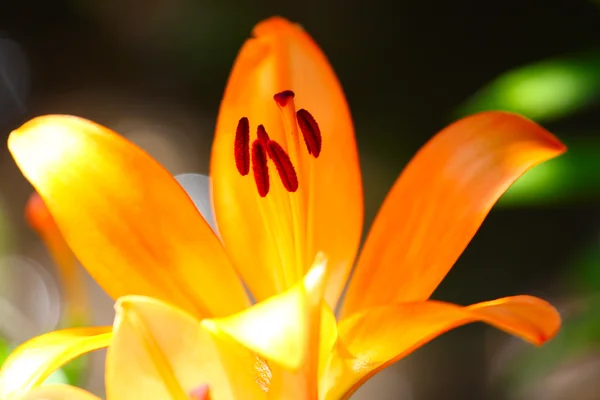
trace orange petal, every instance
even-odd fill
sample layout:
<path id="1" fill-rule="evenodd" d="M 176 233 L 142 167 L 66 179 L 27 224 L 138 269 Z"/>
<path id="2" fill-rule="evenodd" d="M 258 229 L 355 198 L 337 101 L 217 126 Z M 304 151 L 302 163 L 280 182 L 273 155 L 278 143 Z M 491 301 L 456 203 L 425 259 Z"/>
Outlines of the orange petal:
<path id="1" fill-rule="evenodd" d="M 61 281 L 61 288 L 65 293 L 66 313 L 65 317 L 68 324 L 83 324 L 88 318 L 88 305 L 82 273 L 73 252 L 69 248 L 45 204 L 38 194 L 34 192 L 30 197 L 26 205 L 25 212 L 25 216 L 28 223 L 38 234 L 44 242 L 56 265 L 59 277 Z"/>
<path id="2" fill-rule="evenodd" d="M 337 350 L 322 381 L 322 399 L 333 399 L 346 398 L 375 373 L 403 357 L 432 339 L 453 328 L 475 321 L 483 321 L 535 344 L 540 345 L 554 336 L 560 325 L 560 315 L 552 306 L 543 300 L 529 296 L 514 296 L 464 307 L 435 301 L 396 304 L 369 309 L 355 314 L 341 321 L 338 327 L 339 337 Z"/>
<path id="3" fill-rule="evenodd" d="M 318 251 L 326 253 L 331 268 L 326 297 L 332 306 L 336 303 L 354 260 L 362 229 L 363 212 L 361 180 L 352 122 L 345 98 L 336 76 L 325 56 L 308 34 L 299 26 L 280 18 L 271 18 L 257 25 L 251 38 L 243 45 L 229 79 L 220 110 L 211 161 L 211 173 L 216 217 L 221 236 L 236 265 L 258 301 L 284 291 L 301 279 Z M 240 176 L 234 157 L 234 140 L 238 121 L 243 117 L 249 118 L 251 138 L 255 137 L 257 125 L 263 124 L 271 138 L 281 144 L 289 153 L 298 173 L 299 185 L 297 192 L 290 194 L 283 188 L 273 164 L 269 161 L 271 191 L 264 199 L 259 196 L 252 175 Z M 306 109 L 314 116 L 321 130 L 323 147 L 318 159 L 309 155 L 295 123 L 293 110 L 285 109 L 285 121 L 272 96 L 285 90 L 295 91 L 295 109 Z"/>
<path id="4" fill-rule="evenodd" d="M 518 115 L 502 112 L 485 112 L 460 120 L 440 132 L 421 149 L 402 173 L 388 195 L 372 227 L 356 267 L 344 304 L 343 315 L 348 315 L 359 309 L 396 302 L 422 301 L 428 299 L 468 244 L 494 203 L 515 180 L 530 168 L 565 151 L 565 147 L 551 134 L 536 124 Z"/>
<path id="5" fill-rule="evenodd" d="M 115 298 L 128 294 L 142 294 L 167 300 L 198 315 L 225 315 L 244 308 L 248 303 L 245 292 L 219 241 L 175 179 L 146 153 L 119 135 L 97 124 L 77 117 L 56 115 L 39 117 L 28 122 L 9 136 L 9 148 L 21 170 L 42 197 L 69 245 L 81 262 L 104 289 Z"/>
<path id="6" fill-rule="evenodd" d="M 120 299 L 117 304 L 117 316 L 115 320 L 114 338 L 108 351 L 106 365 L 106 382 L 107 398 L 114 400 L 145 399 L 163 399 L 188 400 L 207 384 L 211 399 L 219 400 L 248 398 L 257 400 L 266 399 L 271 376 L 267 365 L 252 352 L 230 339 L 213 335 L 202 327 L 201 323 L 190 314 L 155 299 L 138 296 L 128 296 Z"/>
<path id="7" fill-rule="evenodd" d="M 18 399 L 21 400 L 100 400 L 100 398 L 88 392 L 76 387 L 65 385 L 54 384 L 50 385 L 46 385 L 37 388 L 29 392 L 24 396 Z"/>
<path id="8" fill-rule="evenodd" d="M 15 399 L 22 395 L 31 389 L 41 385 L 50 374 L 71 360 L 85 353 L 108 346 L 112 337 L 111 327 L 90 327 L 88 328 L 76 328 L 51 332 L 34 338 L 21 345 L 5 360 L 0 371 L 0 398 L 4 400 Z"/>

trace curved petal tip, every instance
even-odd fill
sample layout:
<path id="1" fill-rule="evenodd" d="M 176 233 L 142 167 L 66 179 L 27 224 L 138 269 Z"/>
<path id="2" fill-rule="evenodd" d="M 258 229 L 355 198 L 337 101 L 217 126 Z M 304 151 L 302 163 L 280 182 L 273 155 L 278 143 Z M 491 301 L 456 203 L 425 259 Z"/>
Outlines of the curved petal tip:
<path id="1" fill-rule="evenodd" d="M 459 121 L 466 121 L 469 119 L 489 118 L 492 124 L 494 121 L 501 123 L 512 124 L 515 130 L 526 130 L 528 124 L 534 135 L 533 140 L 539 144 L 543 143 L 548 151 L 554 153 L 553 156 L 559 155 L 567 151 L 566 145 L 560 141 L 557 137 L 544 128 L 536 122 L 519 114 L 511 112 L 498 110 L 499 111 L 486 111 L 474 114 Z"/>
<path id="2" fill-rule="evenodd" d="M 274 16 L 269 18 L 262 21 L 255 26 L 252 32 L 254 36 L 259 36 L 271 34 L 280 34 L 285 31 L 292 29 L 296 29 L 299 25 L 291 22 L 285 18 L 278 16 Z"/>

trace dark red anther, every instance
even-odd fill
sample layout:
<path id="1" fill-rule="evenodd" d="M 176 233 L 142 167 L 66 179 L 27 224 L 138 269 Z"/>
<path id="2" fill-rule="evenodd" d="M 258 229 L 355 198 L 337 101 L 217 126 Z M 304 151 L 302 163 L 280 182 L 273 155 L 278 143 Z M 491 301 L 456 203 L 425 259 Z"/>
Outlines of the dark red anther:
<path id="1" fill-rule="evenodd" d="M 254 178 L 260 196 L 264 197 L 268 194 L 270 187 L 270 183 L 267 162 L 267 155 L 266 146 L 258 139 L 253 142 L 252 149 L 252 165 Z"/>
<path id="2" fill-rule="evenodd" d="M 322 144 L 322 138 L 320 129 L 315 119 L 309 112 L 304 109 L 297 110 L 297 118 L 298 124 L 303 135 L 308 152 L 316 158 L 320 155 Z"/>
<path id="3" fill-rule="evenodd" d="M 269 156 L 275 164 L 281 180 L 284 186 L 288 192 L 295 192 L 298 188 L 298 180 L 296 172 L 290 158 L 283 148 L 277 142 L 270 140 L 268 143 L 268 152 Z"/>
<path id="4" fill-rule="evenodd" d="M 263 145 L 267 146 L 268 142 L 269 142 L 270 138 L 263 125 L 262 124 L 257 127 L 257 134 L 258 140 L 260 140 L 263 144 Z"/>
<path id="5" fill-rule="evenodd" d="M 236 166 L 240 174 L 244 176 L 249 173 L 250 165 L 250 145 L 249 147 L 250 140 L 249 135 L 250 131 L 248 118 L 244 117 L 239 120 L 236 130 L 234 145 L 234 154 Z"/>
<path id="6" fill-rule="evenodd" d="M 290 99 L 293 99 L 295 95 L 293 91 L 289 90 L 285 90 L 281 92 L 274 95 L 274 99 L 278 104 L 281 107 L 285 107 Z"/>

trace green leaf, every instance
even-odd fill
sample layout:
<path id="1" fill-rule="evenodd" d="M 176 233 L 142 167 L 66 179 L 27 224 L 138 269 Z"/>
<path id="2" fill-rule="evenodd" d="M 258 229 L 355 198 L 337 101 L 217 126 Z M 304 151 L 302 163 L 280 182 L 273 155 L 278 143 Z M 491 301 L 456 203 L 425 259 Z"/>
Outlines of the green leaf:
<path id="1" fill-rule="evenodd" d="M 563 280 L 571 292 L 582 294 L 585 293 L 600 293 L 600 242 L 595 238 L 577 254 L 573 257 L 569 264 L 571 265 L 564 277 Z M 600 318 L 598 320 L 600 324 Z"/>
<path id="2" fill-rule="evenodd" d="M 503 110 L 515 112 L 540 122 L 544 122 L 565 117 L 584 108 L 600 98 L 600 53 L 589 53 L 572 57 L 547 60 L 514 69 L 501 75 L 476 93 L 457 109 L 457 113 L 459 117 L 486 110 Z"/>
<path id="3" fill-rule="evenodd" d="M 13 350 L 12 349 L 9 343 L 4 338 L 0 337 L 0 364 L 1 366 L 11 352 Z"/>
<path id="4" fill-rule="evenodd" d="M 64 365 L 61 370 L 65 376 L 65 378 L 70 385 L 77 386 L 81 386 L 84 382 L 89 362 L 89 356 L 83 356 L 79 357 Z"/>

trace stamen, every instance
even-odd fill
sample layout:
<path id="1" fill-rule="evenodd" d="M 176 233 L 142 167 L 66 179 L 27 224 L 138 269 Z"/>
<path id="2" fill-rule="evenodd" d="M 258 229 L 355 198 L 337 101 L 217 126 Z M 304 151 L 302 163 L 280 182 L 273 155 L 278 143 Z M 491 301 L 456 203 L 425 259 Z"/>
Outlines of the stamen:
<path id="1" fill-rule="evenodd" d="M 300 146 L 298 126 L 296 114 L 296 109 L 294 100 L 295 94 L 290 90 L 286 90 L 274 95 L 274 99 L 281 113 L 285 138 L 286 149 L 290 152 L 285 156 L 288 160 L 293 159 L 300 171 L 303 171 L 302 159 L 300 151 Z M 297 187 L 295 183 L 298 179 L 292 165 L 291 160 L 289 163 L 289 168 L 283 167 L 285 161 L 282 161 L 277 167 L 282 177 L 282 181 L 286 181 L 291 186 L 284 185 L 288 191 L 292 192 L 296 191 Z M 286 173 L 286 178 L 283 177 L 282 173 Z M 283 172 L 284 168 L 288 172 Z"/>
<path id="2" fill-rule="evenodd" d="M 268 143 L 270 139 L 270 138 L 263 125 L 262 124 L 257 127 L 257 134 L 258 140 L 259 140 L 266 146 Z"/>
<path id="3" fill-rule="evenodd" d="M 301 109 L 296 112 L 298 124 L 303 135 L 308 152 L 316 158 L 320 155 L 322 144 L 322 138 L 320 129 L 314 117 L 305 109 Z"/>
<path id="4" fill-rule="evenodd" d="M 263 124 L 257 126 L 257 137 L 250 148 L 249 118 L 244 117 L 239 120 L 235 137 L 235 160 L 238 171 L 243 176 L 249 173 L 251 161 L 255 181 L 260 196 L 265 197 L 270 189 L 270 179 L 268 170 L 267 157 L 274 162 L 283 185 L 288 192 L 297 192 L 299 185 L 299 179 L 292 159 L 297 163 L 301 171 L 305 170 L 303 162 L 305 158 L 301 156 L 299 138 L 301 130 L 308 153 L 318 159 L 322 148 L 322 137 L 320 129 L 314 117 L 305 109 L 296 110 L 294 102 L 295 94 L 290 90 L 285 90 L 273 96 L 282 114 L 286 150 L 278 142 L 271 140 Z M 298 207 L 297 203 L 294 207 Z"/>
<path id="5" fill-rule="evenodd" d="M 275 141 L 269 139 L 267 148 L 269 156 L 273 161 L 279 174 L 281 180 L 285 188 L 290 192 L 295 192 L 298 188 L 298 178 L 295 170 L 290 158 L 283 148 Z"/>
<path id="6" fill-rule="evenodd" d="M 290 192 L 295 192 L 298 188 L 298 179 L 293 165 L 289 156 L 281 146 L 280 144 L 275 141 L 271 140 L 263 125 L 259 125 L 257 128 L 257 141 L 259 141 L 266 150 L 269 157 L 274 163 L 276 167 L 284 187 Z"/>
<path id="7" fill-rule="evenodd" d="M 294 98 L 295 96 L 294 92 L 291 90 L 285 90 L 281 92 L 274 95 L 274 99 L 278 104 L 281 107 L 286 107 L 288 103 L 289 100 Z"/>
<path id="8" fill-rule="evenodd" d="M 250 146 L 249 148 L 250 139 L 249 135 L 250 131 L 248 118 L 244 117 L 239 120 L 236 130 L 234 146 L 234 153 L 236 166 L 240 174 L 244 176 L 249 173 L 250 165 Z"/>
<path id="9" fill-rule="evenodd" d="M 264 197 L 268 194 L 270 187 L 270 183 L 267 163 L 266 146 L 257 138 L 253 143 L 252 148 L 252 162 L 253 174 L 260 197 Z"/>

